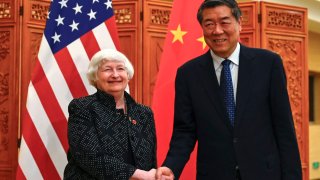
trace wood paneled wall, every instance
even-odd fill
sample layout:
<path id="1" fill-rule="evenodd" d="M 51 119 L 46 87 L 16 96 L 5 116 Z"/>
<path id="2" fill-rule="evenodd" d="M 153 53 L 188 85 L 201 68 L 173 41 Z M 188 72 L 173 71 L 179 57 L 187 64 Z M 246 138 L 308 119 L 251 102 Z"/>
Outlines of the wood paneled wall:
<path id="1" fill-rule="evenodd" d="M 259 2 L 250 2 L 246 3 L 240 3 L 239 5 L 241 9 L 242 15 L 242 30 L 240 36 L 240 42 L 245 45 L 251 47 L 260 47 L 260 28 L 259 17 L 260 17 L 259 13 L 260 11 L 259 6 Z"/>
<path id="2" fill-rule="evenodd" d="M 287 85 L 296 132 L 302 164 L 304 179 L 305 180 L 309 179 L 309 168 L 308 170 L 309 162 L 309 130 L 309 114 L 308 77 L 309 79 L 308 70 L 308 63 L 307 59 L 308 48 L 307 50 L 308 42 L 308 25 L 307 9 L 297 7 L 261 2 L 261 12 L 262 16 L 261 25 L 261 48 L 269 49 L 277 53 L 282 57 L 286 73 L 287 81 Z"/>
<path id="3" fill-rule="evenodd" d="M 19 136 L 19 128 L 21 109 L 26 103 L 27 89 L 39 47 L 49 7 L 50 0 L 22 0 L 23 11 L 19 9 L 19 2 L 14 0 L 0 0 L 0 179 L 15 179 L 15 169 L 17 165 L 17 140 Z M 262 2 L 251 2 L 249 3 L 240 3 L 243 14 L 243 29 L 241 33 L 241 42 L 249 46 L 266 48 L 279 53 L 283 58 L 288 80 L 288 87 L 303 166 L 304 180 L 308 179 L 308 89 L 307 44 L 307 9 Z M 164 0 L 114 0 L 113 4 L 120 42 L 120 49 L 131 60 L 135 70 L 134 78 L 130 82 L 130 92 L 137 101 L 151 106 L 153 91 L 156 80 L 171 10 L 172 1 Z"/>
<path id="4" fill-rule="evenodd" d="M 14 179 L 15 168 L 17 164 L 17 140 L 19 112 L 19 84 L 20 76 L 19 71 L 20 57 L 19 55 L 20 47 L 19 28 L 20 30 L 19 2 L 14 0 L 8 1 L 1 0 L 0 3 L 0 179 Z"/>
<path id="5" fill-rule="evenodd" d="M 167 33 L 167 28 L 169 21 L 172 3 L 167 1 L 153 1 L 144 1 L 143 10 L 143 47 L 142 45 L 143 51 L 143 81 L 141 89 L 143 90 L 142 103 L 150 105 L 152 104 L 153 91 L 156 81 L 160 65 L 160 61 L 163 50 L 164 40 L 165 42 L 165 37 Z"/>
<path id="6" fill-rule="evenodd" d="M 124 53 L 131 61 L 134 67 L 135 71 L 133 78 L 129 81 L 130 94 L 136 98 L 141 100 L 142 90 L 139 86 L 142 81 L 142 76 L 138 75 L 142 73 L 142 61 L 141 56 L 142 58 L 141 37 L 141 27 L 142 29 L 140 18 L 140 12 L 142 11 L 141 6 L 141 0 L 120 0 L 116 1 L 114 0 L 113 5 L 118 31 L 119 38 L 120 42 L 120 51 Z"/>

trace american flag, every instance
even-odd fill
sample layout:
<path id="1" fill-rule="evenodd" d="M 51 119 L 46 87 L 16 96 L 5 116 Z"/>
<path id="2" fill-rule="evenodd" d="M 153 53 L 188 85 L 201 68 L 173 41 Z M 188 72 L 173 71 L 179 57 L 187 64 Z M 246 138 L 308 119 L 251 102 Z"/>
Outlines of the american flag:
<path id="1" fill-rule="evenodd" d="M 23 113 L 21 142 L 16 179 L 62 179 L 65 166 L 67 163 L 66 153 L 68 149 L 67 132 L 67 125 L 68 115 L 67 106 L 72 99 L 94 93 L 96 89 L 90 86 L 86 78 L 86 73 L 89 62 L 94 53 L 105 48 L 114 48 L 118 47 L 118 40 L 111 0 L 87 0 L 83 1 L 75 0 L 53 0 L 49 9 L 46 25 L 39 50 L 36 63 L 28 89 L 27 104 Z"/>

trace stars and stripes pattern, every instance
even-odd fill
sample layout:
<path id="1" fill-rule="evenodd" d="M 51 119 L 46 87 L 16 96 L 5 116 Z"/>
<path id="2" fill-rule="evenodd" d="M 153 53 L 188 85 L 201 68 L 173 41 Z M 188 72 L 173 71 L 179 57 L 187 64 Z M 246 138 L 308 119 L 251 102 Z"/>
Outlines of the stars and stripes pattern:
<path id="1" fill-rule="evenodd" d="M 53 0 L 51 3 L 46 25 L 33 73 L 28 89 L 27 103 L 23 115 L 21 123 L 22 129 L 21 143 L 20 147 L 17 174 L 17 179 L 62 179 L 65 166 L 67 163 L 66 153 L 68 149 L 67 135 L 68 105 L 72 99 L 94 93 L 96 90 L 88 82 L 85 76 L 89 62 L 94 53 L 105 48 L 117 48 L 119 44 L 111 0 L 87 0 L 83 1 L 73 0 Z"/>

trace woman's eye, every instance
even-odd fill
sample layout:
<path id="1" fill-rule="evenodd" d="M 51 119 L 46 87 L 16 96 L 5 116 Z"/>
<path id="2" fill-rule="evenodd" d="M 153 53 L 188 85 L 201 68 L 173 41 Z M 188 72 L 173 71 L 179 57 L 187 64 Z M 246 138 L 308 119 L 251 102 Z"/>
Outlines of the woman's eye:
<path id="1" fill-rule="evenodd" d="M 106 68 L 101 71 L 108 72 L 112 70 L 110 68 Z"/>

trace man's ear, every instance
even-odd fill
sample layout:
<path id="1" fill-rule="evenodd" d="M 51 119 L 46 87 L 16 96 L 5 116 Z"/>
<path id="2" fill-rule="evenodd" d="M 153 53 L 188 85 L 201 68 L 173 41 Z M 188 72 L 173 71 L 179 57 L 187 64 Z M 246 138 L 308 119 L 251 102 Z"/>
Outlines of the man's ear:
<path id="1" fill-rule="evenodd" d="M 242 21 L 243 17 L 241 16 L 240 16 L 238 21 L 239 25 L 239 30 L 241 33 L 242 27 Z"/>

